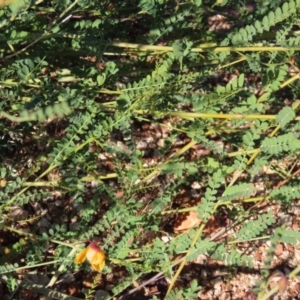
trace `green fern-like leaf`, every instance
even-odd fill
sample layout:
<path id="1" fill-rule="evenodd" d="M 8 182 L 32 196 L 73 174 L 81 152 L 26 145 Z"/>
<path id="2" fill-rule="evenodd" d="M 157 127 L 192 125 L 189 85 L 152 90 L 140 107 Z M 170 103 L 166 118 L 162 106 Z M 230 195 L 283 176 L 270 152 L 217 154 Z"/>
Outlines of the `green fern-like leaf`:
<path id="1" fill-rule="evenodd" d="M 117 259 L 123 259 L 127 256 L 131 249 L 130 250 L 130 245 L 132 242 L 135 235 L 135 232 L 133 231 L 127 231 L 129 232 L 125 232 L 121 239 L 113 250 L 113 252 L 117 254 Z"/>
<path id="2" fill-rule="evenodd" d="M 154 202 L 153 202 L 151 206 L 152 208 L 151 214 L 155 215 L 162 212 L 165 207 L 171 202 L 171 198 L 170 195 L 167 194 L 167 190 L 163 196 L 161 196 L 157 197 Z"/>
<path id="3" fill-rule="evenodd" d="M 117 295 L 123 291 L 127 288 L 143 274 L 137 273 L 133 275 L 129 278 L 120 282 L 119 284 L 113 287 L 112 291 L 114 295 Z"/>
<path id="4" fill-rule="evenodd" d="M 288 18 L 296 13 L 300 6 L 300 0 L 293 1 L 293 0 L 283 4 L 281 8 L 279 7 L 275 10 L 275 14 L 272 10 L 260 21 L 256 20 L 254 25 L 248 25 L 244 28 L 239 29 L 239 32 L 235 33 L 231 38 L 233 45 L 246 44 L 254 38 L 252 37 L 256 35 L 270 30 L 270 26 L 271 27 L 280 22 Z"/>
<path id="5" fill-rule="evenodd" d="M 179 289 L 174 289 L 174 291 L 173 289 L 165 299 L 168 300 L 184 300 L 187 298 L 183 298 L 183 290 Z"/>
<path id="6" fill-rule="evenodd" d="M 189 256 L 188 254 L 187 259 L 188 261 L 192 261 L 194 260 L 201 254 L 205 254 L 216 246 L 216 244 L 208 239 L 206 239 L 198 241 L 194 247 L 189 249 Z"/>
<path id="7" fill-rule="evenodd" d="M 211 255 L 216 259 L 224 262 L 228 265 L 235 265 L 252 267 L 253 265 L 252 258 L 246 255 L 242 255 L 242 254 L 233 249 L 228 250 L 223 246 L 225 245 L 219 245 L 214 249 L 214 251 Z"/>
<path id="8" fill-rule="evenodd" d="M 14 265 L 10 265 L 0 266 L 0 274 L 4 274 L 13 272 L 19 267 L 18 264 L 15 263 Z"/>
<path id="9" fill-rule="evenodd" d="M 245 197 L 250 197 L 253 192 L 255 189 L 255 187 L 250 183 L 242 183 L 226 188 L 226 189 L 222 197 L 222 199 L 233 199 Z"/>
<path id="10" fill-rule="evenodd" d="M 169 248 L 170 253 L 177 254 L 179 254 L 185 251 L 189 248 L 192 241 L 192 239 L 191 234 L 194 233 L 195 235 L 195 230 L 191 230 L 191 233 L 184 233 L 180 235 L 173 239 L 172 240 L 168 245 L 168 250 Z"/>
<path id="11" fill-rule="evenodd" d="M 271 211 L 270 213 L 270 210 L 267 214 L 261 215 L 255 220 L 251 220 L 247 221 L 237 234 L 237 239 L 242 242 L 243 241 L 247 241 L 255 237 L 260 235 L 266 228 L 274 223 L 275 223 L 275 219 Z"/>
<path id="12" fill-rule="evenodd" d="M 290 201 L 296 199 L 300 197 L 300 186 L 298 185 L 288 185 L 272 191 L 270 194 L 270 198 L 280 201 L 281 200 Z"/>
<path id="13" fill-rule="evenodd" d="M 288 151 L 293 152 L 300 149 L 300 142 L 292 133 L 288 133 L 277 137 L 269 138 L 265 138 L 265 139 L 262 143 L 261 149 L 263 152 L 275 155 L 282 153 L 283 151 L 287 152 Z"/>
<path id="14" fill-rule="evenodd" d="M 228 83 L 225 87 L 220 85 L 218 85 L 216 90 L 219 95 L 225 94 L 229 94 L 233 92 L 242 88 L 244 84 L 244 74 L 242 74 L 237 78 L 233 79 L 231 83 Z"/>
<path id="15" fill-rule="evenodd" d="M 276 234 L 279 238 L 279 241 L 284 243 L 288 243 L 294 245 L 298 244 L 300 241 L 300 232 L 286 229 L 281 227 L 282 228 L 277 228 L 275 231 L 275 236 Z"/>
<path id="16" fill-rule="evenodd" d="M 209 201 L 207 198 L 203 197 L 201 200 L 201 204 L 197 205 L 198 217 L 205 222 L 205 221 L 209 220 L 208 219 L 211 215 L 212 214 L 215 203 L 214 202 L 216 199 L 216 197 L 212 195 L 210 195 Z M 211 192 L 210 188 L 207 192 Z"/>
<path id="17" fill-rule="evenodd" d="M 293 109 L 289 107 L 285 107 L 277 114 L 276 119 L 277 123 L 283 128 L 284 127 L 291 121 L 295 118 L 295 113 Z"/>

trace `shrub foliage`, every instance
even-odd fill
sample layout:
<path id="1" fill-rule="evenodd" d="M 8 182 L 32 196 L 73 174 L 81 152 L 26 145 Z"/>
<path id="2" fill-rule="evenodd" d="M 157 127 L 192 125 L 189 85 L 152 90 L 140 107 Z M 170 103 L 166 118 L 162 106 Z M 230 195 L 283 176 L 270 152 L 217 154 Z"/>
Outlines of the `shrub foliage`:
<path id="1" fill-rule="evenodd" d="M 298 156 L 300 153 L 299 68 L 298 69 L 300 0 L 252 1 L 213 0 L 173 1 L 172 0 L 91 1 L 91 0 L 16 1 L 0 9 L 0 232 L 14 236 L 14 242 L 8 242 L 2 249 L 0 272 L 12 292 L 20 285 L 14 275 L 16 270 L 49 264 L 47 270 L 62 273 L 80 268 L 72 263 L 77 243 L 98 240 L 108 259 L 104 274 L 112 272 L 117 264 L 126 270 L 129 280 L 121 281 L 112 290 L 110 298 L 122 293 L 136 280 L 151 272 L 162 272 L 172 279 L 166 300 L 181 294 L 181 299 L 191 299 L 197 295 L 201 282 L 192 281 L 190 288 L 178 291 L 172 288 L 181 270 L 176 272 L 171 267 L 180 255 L 193 262 L 202 253 L 226 264 L 253 267 L 252 258 L 239 248 L 240 244 L 258 238 L 270 239 L 274 248 L 280 242 L 295 244 L 300 238 L 300 233 L 279 226 L 275 215 L 270 211 L 251 210 L 257 203 L 279 203 L 282 208 L 291 209 L 295 200 L 299 199 Z M 196 205 L 187 205 L 197 213 L 202 222 L 199 227 L 180 234 L 170 233 L 169 243 L 164 240 L 166 216 L 176 211 L 175 198 L 184 185 L 189 187 L 195 182 L 201 185 L 199 201 Z M 40 231 L 44 205 L 60 199 L 70 207 L 70 216 L 76 220 L 76 229 L 72 229 L 70 222 L 53 222 Z M 212 216 L 216 216 L 223 206 L 229 215 L 228 230 L 234 230 L 229 243 L 225 240 L 212 239 L 202 231 Z M 142 124 L 167 129 L 164 143 L 149 147 L 150 141 L 145 150 L 138 147 Z M 11 212 L 17 208 L 25 211 L 34 209 L 34 218 L 12 218 Z M 150 165 L 147 147 L 156 151 L 155 163 Z M 55 255 L 46 255 L 46 250 L 55 246 Z M 108 168 L 102 161 L 104 155 L 113 167 Z M 174 146 L 178 140 L 184 141 L 179 148 Z M 193 154 L 200 147 L 203 154 Z M 261 190 L 259 183 L 264 183 L 265 189 Z M 219 20 L 219 28 L 213 20 Z"/>

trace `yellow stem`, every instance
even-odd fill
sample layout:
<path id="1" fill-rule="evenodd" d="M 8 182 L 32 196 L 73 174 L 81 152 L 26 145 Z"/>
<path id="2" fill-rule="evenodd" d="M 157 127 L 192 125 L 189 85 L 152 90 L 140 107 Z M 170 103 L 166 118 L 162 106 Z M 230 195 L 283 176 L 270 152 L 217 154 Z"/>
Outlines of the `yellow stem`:
<path id="1" fill-rule="evenodd" d="M 217 47 L 213 46 L 207 47 L 200 47 L 192 48 L 190 52 L 211 52 L 209 51 L 216 52 L 260 52 L 258 51 L 267 52 L 281 52 L 296 51 L 300 51 L 300 47 L 287 47 L 265 46 L 261 43 L 259 43 L 254 46 L 250 47 L 236 47 L 232 46 L 226 47 Z M 163 46 L 151 45 L 137 44 L 121 42 L 111 42 L 106 45 L 120 48 L 133 49 L 140 51 L 158 51 L 173 52 L 173 46 Z"/>

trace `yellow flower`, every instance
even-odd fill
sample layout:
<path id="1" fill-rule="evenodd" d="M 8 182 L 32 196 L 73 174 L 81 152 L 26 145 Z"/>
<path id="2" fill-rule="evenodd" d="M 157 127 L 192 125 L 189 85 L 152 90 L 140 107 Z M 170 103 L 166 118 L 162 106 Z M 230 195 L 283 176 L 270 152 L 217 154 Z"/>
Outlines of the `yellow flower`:
<path id="1" fill-rule="evenodd" d="M 81 264 L 87 259 L 90 263 L 92 266 L 93 270 L 100 272 L 103 270 L 105 263 L 105 255 L 103 251 L 101 250 L 97 244 L 92 242 L 88 247 L 80 251 L 76 256 L 75 261 L 74 259 L 75 264 Z"/>

